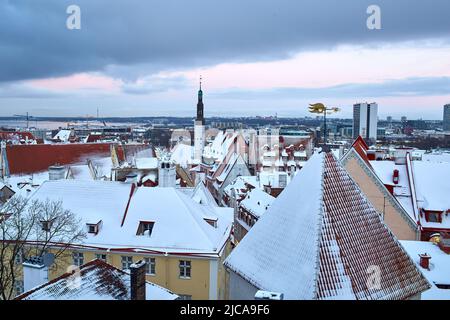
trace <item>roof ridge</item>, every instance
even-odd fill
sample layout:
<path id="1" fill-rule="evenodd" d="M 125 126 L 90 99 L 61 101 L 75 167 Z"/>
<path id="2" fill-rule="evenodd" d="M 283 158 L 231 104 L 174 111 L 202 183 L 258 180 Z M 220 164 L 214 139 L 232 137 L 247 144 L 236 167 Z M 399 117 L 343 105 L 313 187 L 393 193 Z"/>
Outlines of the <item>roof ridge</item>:
<path id="1" fill-rule="evenodd" d="M 191 198 L 177 189 L 173 189 L 174 193 L 178 196 L 176 198 L 178 199 L 190 214 L 195 223 L 196 228 L 200 230 L 202 234 L 208 241 L 211 246 L 211 248 L 215 248 L 218 246 L 210 236 L 200 224 L 200 219 L 196 216 L 196 212 L 192 212 L 191 208 L 187 205 L 186 201 L 190 200 L 194 206 L 199 206 L 200 212 L 203 209 L 201 205 L 196 202 Z M 201 221 L 205 223 L 204 227 L 208 226 L 208 223 L 202 219 L 203 220 Z"/>

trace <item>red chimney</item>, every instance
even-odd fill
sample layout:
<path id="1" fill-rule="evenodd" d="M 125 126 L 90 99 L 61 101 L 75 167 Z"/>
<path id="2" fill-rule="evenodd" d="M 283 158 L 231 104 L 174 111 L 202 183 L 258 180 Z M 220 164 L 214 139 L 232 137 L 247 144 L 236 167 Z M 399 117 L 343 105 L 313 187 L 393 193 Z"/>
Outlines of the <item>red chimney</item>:
<path id="1" fill-rule="evenodd" d="M 399 182 L 399 172 L 396 168 L 393 172 L 393 183 L 397 185 Z"/>
<path id="2" fill-rule="evenodd" d="M 429 260 L 432 258 L 426 253 L 422 254 L 419 254 L 420 260 L 420 266 L 425 269 L 429 270 Z"/>

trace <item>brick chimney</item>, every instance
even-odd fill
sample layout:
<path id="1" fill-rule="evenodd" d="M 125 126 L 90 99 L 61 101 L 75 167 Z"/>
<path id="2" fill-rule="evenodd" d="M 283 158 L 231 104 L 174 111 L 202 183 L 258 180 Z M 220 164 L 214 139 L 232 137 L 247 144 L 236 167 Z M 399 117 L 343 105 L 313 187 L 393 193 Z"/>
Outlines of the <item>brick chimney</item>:
<path id="1" fill-rule="evenodd" d="M 396 186 L 399 182 L 399 170 L 395 169 L 393 172 L 393 182 Z"/>
<path id="2" fill-rule="evenodd" d="M 429 260 L 432 258 L 426 253 L 422 254 L 419 254 L 420 260 L 420 266 L 425 269 L 429 270 Z"/>
<path id="3" fill-rule="evenodd" d="M 131 291 L 130 298 L 132 300 L 146 300 L 146 264 L 145 260 L 141 260 L 132 264 L 130 267 L 130 287 Z"/>

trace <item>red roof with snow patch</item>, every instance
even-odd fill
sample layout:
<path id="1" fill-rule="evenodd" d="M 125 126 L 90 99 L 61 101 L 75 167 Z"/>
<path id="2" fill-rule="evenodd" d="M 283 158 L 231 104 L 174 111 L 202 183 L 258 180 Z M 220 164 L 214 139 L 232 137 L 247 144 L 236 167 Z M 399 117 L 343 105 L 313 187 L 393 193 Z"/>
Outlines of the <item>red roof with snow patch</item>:
<path id="1" fill-rule="evenodd" d="M 49 169 L 47 167 L 57 164 L 64 165 L 82 163 L 89 158 L 96 157 L 106 157 L 110 155 L 110 143 L 100 143 L 98 144 L 47 144 L 25 145 L 11 145 L 6 147 L 7 156 L 9 168 L 11 174 L 23 174 L 41 172 Z"/>
<path id="2" fill-rule="evenodd" d="M 29 140 L 35 140 L 35 138 L 32 133 L 28 132 L 16 132 L 0 131 L 0 140 L 16 140 L 14 139 L 24 140 L 28 139 Z"/>

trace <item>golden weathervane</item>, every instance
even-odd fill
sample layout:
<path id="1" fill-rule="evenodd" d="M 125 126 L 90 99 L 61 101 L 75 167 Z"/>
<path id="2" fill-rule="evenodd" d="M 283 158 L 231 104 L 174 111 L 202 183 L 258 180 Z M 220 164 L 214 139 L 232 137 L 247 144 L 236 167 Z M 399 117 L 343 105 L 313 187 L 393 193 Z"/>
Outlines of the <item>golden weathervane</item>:
<path id="1" fill-rule="evenodd" d="M 327 140 L 326 117 L 327 113 L 330 114 L 335 113 L 340 111 L 340 108 L 336 107 L 327 107 L 322 103 L 313 103 L 315 104 L 310 104 L 309 108 L 309 112 L 312 113 L 319 114 L 323 114 L 324 116 L 324 144 L 326 144 Z"/>

